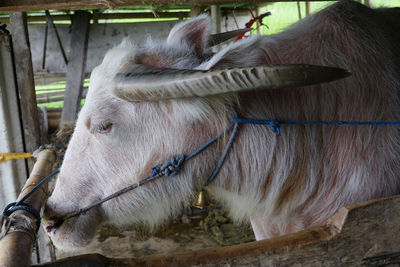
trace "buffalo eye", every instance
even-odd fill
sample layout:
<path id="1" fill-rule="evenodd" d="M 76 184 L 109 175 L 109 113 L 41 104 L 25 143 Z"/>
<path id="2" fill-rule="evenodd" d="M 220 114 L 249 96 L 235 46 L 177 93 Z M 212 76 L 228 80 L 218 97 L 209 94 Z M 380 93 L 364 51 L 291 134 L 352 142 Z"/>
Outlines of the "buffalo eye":
<path id="1" fill-rule="evenodd" d="M 93 128 L 94 132 L 102 134 L 105 134 L 110 132 L 113 126 L 113 124 L 111 123 L 103 123 L 105 124 L 100 124 Z"/>

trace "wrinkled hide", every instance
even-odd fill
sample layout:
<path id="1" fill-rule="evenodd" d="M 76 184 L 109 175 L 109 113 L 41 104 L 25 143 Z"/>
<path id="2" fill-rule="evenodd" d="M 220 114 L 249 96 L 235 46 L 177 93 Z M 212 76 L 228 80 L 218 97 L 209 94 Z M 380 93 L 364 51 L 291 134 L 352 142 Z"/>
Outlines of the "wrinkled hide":
<path id="1" fill-rule="evenodd" d="M 47 202 L 46 215 L 58 217 L 88 204 L 150 175 L 152 167 L 167 160 L 174 154 L 189 153 L 225 128 L 232 114 L 230 107 L 234 104 L 240 117 L 257 119 L 330 120 L 386 121 L 400 119 L 398 94 L 399 82 L 398 62 L 400 50 L 397 11 L 393 9 L 372 10 L 355 2 L 341 1 L 303 20 L 280 34 L 264 37 L 253 37 L 231 44 L 206 61 L 199 55 L 205 51 L 210 23 L 208 17 L 202 16 L 176 25 L 165 42 L 148 41 L 139 45 L 125 41 L 107 53 L 102 64 L 93 71 L 86 102 L 81 111 L 53 193 Z M 258 240 L 296 231 L 323 223 L 341 206 L 398 193 L 400 167 L 399 128 L 390 126 L 281 126 L 281 136 L 276 136 L 268 127 L 242 124 L 233 146 L 219 174 L 208 190 L 226 204 L 233 218 L 240 220 L 251 220 Z M 269 64 L 300 63 L 339 67 L 352 71 L 352 76 L 338 81 L 300 88 L 291 88 L 223 95 L 211 97 L 145 102 L 129 102 L 112 95 L 113 77 L 136 64 L 182 69 L 219 69 Z M 92 239 L 96 228 L 103 222 L 122 224 L 142 223 L 151 229 L 177 214 L 201 186 L 215 167 L 226 142 L 225 138 L 185 164 L 180 174 L 173 178 L 160 179 L 103 204 L 84 215 L 71 219 L 56 227 L 49 221 L 45 226 L 55 244 L 63 248 L 85 246 Z"/>

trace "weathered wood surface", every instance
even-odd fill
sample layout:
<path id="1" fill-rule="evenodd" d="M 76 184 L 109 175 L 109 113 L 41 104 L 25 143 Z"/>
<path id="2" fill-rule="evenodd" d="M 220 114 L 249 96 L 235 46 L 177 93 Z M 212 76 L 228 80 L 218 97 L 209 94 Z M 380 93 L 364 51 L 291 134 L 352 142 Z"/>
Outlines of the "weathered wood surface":
<path id="1" fill-rule="evenodd" d="M 0 266 L 5 266 L 22 267 L 29 266 L 31 258 L 33 241 L 29 234 L 22 232 L 10 232 L 0 240 Z M 39 153 L 37 160 L 29 177 L 17 200 L 18 201 L 24 197 L 30 190 L 52 171 L 52 167 L 56 159 L 56 156 L 54 152 L 50 150 L 45 150 Z M 47 193 L 47 185 L 45 184 L 28 198 L 25 202 L 32 205 L 35 209 L 39 210 L 43 204 Z M 28 216 L 32 221 L 36 230 L 37 226 L 34 216 L 27 212 L 23 211 L 17 211 L 10 215 L 10 217 L 17 217 L 23 215 Z"/>
<path id="2" fill-rule="evenodd" d="M 19 152 L 24 151 L 23 132 L 20 115 L 16 85 L 16 81 L 14 69 L 14 63 L 11 48 L 11 37 L 8 32 L 4 30 L 0 30 L 0 152 L 12 151 Z M 26 162 L 23 158 L 18 160 L 10 161 L 0 164 L 0 207 L 4 207 L 8 203 L 16 199 L 20 190 L 24 184 L 28 175 Z"/>
<path id="3" fill-rule="evenodd" d="M 219 5 L 211 5 L 211 33 L 213 34 L 220 33 L 221 31 L 221 10 Z"/>
<path id="4" fill-rule="evenodd" d="M 0 3 L 0 11 L 23 11 L 59 9 L 65 10 L 68 9 L 81 9 L 85 8 L 90 9 L 100 9 L 115 8 L 127 6 L 144 5 L 200 5 L 223 4 L 245 4 L 243 3 L 257 4 L 271 2 L 292 2 L 298 0 L 251 0 L 244 2 L 236 0 L 70 0 L 72 1 L 64 0 L 2 0 Z M 330 1 L 328 0 L 308 0 L 311 1 Z"/>
<path id="5" fill-rule="evenodd" d="M 91 13 L 84 11 L 76 11 L 72 18 L 72 33 L 70 43 L 70 50 L 67 68 L 67 76 L 63 110 L 62 112 L 61 123 L 71 123 L 75 121 L 79 109 L 83 86 L 83 82 L 85 74 L 85 67 L 89 30 Z"/>
<path id="6" fill-rule="evenodd" d="M 16 73 L 17 85 L 20 100 L 21 114 L 24 133 L 25 147 L 26 151 L 34 151 L 41 145 L 41 137 L 38 116 L 37 106 L 35 92 L 33 72 L 29 39 L 26 18 L 26 13 L 20 12 L 14 12 L 10 14 L 11 30 L 14 56 Z"/>
<path id="7" fill-rule="evenodd" d="M 110 259 L 97 254 L 85 255 L 63 259 L 54 263 L 44 264 L 39 266 L 76 266 L 90 262 L 91 266 L 384 266 L 388 265 L 395 266 L 400 266 L 400 195 L 386 198 L 370 201 L 342 208 L 324 225 L 296 233 L 267 240 L 238 245 L 224 248 L 208 249 L 173 255 L 152 256 L 136 259 Z"/>

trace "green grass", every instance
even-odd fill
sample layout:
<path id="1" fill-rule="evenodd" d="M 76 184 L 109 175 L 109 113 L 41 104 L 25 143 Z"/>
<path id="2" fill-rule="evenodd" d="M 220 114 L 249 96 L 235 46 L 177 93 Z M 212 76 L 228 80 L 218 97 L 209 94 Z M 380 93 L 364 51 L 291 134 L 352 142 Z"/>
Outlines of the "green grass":
<path id="1" fill-rule="evenodd" d="M 263 27 L 263 34 L 270 35 L 281 31 L 299 20 L 298 8 L 296 2 L 278 2 L 276 3 L 272 3 L 267 5 L 261 9 L 262 13 L 268 10 L 273 12 L 271 16 L 264 18 L 263 23 L 269 27 Z M 65 82 L 58 82 L 46 85 L 37 85 L 36 88 L 37 93 L 48 93 L 61 90 L 65 90 Z M 400 0 L 373 0 L 373 7 L 400 7 Z M 337 1 L 311 2 L 311 13 L 316 12 Z M 63 105 L 63 101 L 57 101 L 57 102 L 42 104 L 38 104 L 41 106 L 45 106 L 48 108 L 61 108 Z M 153 21 L 156 19 L 131 19 L 127 20 L 112 20 L 112 22 L 135 22 Z M 305 17 L 305 3 L 300 1 L 301 12 L 301 16 Z M 84 87 L 88 86 L 89 82 L 89 79 L 85 79 Z M 158 19 L 161 20 L 175 20 L 173 19 Z M 83 105 L 84 101 L 83 99 L 81 103 Z M 180 11 L 187 11 L 186 9 Z M 111 22 L 110 20 L 106 22 Z"/>
<path id="2" fill-rule="evenodd" d="M 272 15 L 264 18 L 263 23 L 269 27 L 263 27 L 263 34 L 268 35 L 278 33 L 299 20 L 299 14 L 296 2 L 279 2 L 266 5 L 261 10 L 262 13 L 268 10 L 272 11 Z M 373 0 L 373 7 L 377 8 L 380 7 L 400 7 L 400 0 Z M 310 2 L 311 8 L 311 14 L 316 12 L 336 2 L 337 1 L 326 1 L 324 2 Z M 301 12 L 301 16 L 304 17 L 305 15 L 305 2 L 300 2 Z"/>
<path id="3" fill-rule="evenodd" d="M 58 81 L 60 82 L 56 82 L 44 85 L 37 85 L 35 86 L 36 92 L 36 94 L 41 94 L 55 92 L 64 91 L 66 87 L 66 82 L 64 81 Z M 54 101 L 56 102 L 38 104 L 38 106 L 44 106 L 49 109 L 56 108 L 62 108 L 63 106 L 63 101 Z M 88 78 L 84 80 L 84 87 L 88 87 L 90 79 Z M 82 99 L 81 103 L 81 107 L 83 105 L 84 101 L 84 99 Z"/>

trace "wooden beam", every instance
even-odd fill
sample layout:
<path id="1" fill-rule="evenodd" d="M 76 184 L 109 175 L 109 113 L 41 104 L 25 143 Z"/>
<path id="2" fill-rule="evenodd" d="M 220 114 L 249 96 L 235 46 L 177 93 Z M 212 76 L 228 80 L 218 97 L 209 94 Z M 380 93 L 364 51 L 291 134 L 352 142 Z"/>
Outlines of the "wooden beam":
<path id="1" fill-rule="evenodd" d="M 167 5 L 200 5 L 223 4 L 243 4 L 235 0 L 163 0 L 105 0 L 101 1 L 97 0 L 70 0 L 72 1 L 64 0 L 2 0 L 0 3 L 0 11 L 22 11 L 45 10 L 63 10 L 86 9 L 104 9 L 130 6 L 145 5 L 154 5 L 158 4 Z M 247 3 L 256 5 L 271 2 L 295 2 L 296 0 L 250 0 L 242 3 Z M 328 0 L 308 0 L 311 1 L 330 1 Z"/>
<path id="2" fill-rule="evenodd" d="M 26 151 L 32 152 L 38 148 L 41 144 L 41 137 L 38 116 L 37 105 L 35 91 L 33 71 L 29 39 L 27 26 L 26 13 L 20 12 L 14 12 L 10 14 L 10 19 L 12 39 L 16 73 L 17 85 L 20 101 L 22 122 L 23 126 Z"/>
<path id="3" fill-rule="evenodd" d="M 85 75 L 85 65 L 88 39 L 91 13 L 84 11 L 76 11 L 72 18 L 72 31 L 70 43 L 70 47 L 69 62 L 67 66 L 67 73 L 66 88 L 64 100 L 64 105 L 62 113 L 62 124 L 67 123 L 72 123 L 75 121 L 80 105 L 83 83 Z"/>
<path id="4" fill-rule="evenodd" d="M 306 11 L 306 16 L 309 16 L 311 13 L 311 4 L 308 0 L 306 3 L 306 9 L 305 13 Z"/>
<path id="5" fill-rule="evenodd" d="M 20 115 L 19 105 L 14 67 L 13 57 L 11 49 L 12 45 L 10 33 L 0 28 L 0 152 L 20 152 L 24 151 L 23 132 Z M 28 175 L 26 162 L 23 158 L 6 163 L 0 163 L 0 207 L 3 207 L 7 204 L 15 200 L 20 190 L 25 182 Z"/>
<path id="6" fill-rule="evenodd" d="M 342 208 L 324 225 L 307 229 L 299 232 L 270 239 L 226 247 L 212 248 L 171 255 L 159 255 L 129 259 L 117 259 L 107 258 L 98 254 L 84 255 L 68 258 L 52 263 L 40 265 L 43 267 L 62 266 L 67 267 L 79 266 L 87 262 L 97 266 L 215 266 L 385 266 L 389 265 L 398 266 L 400 262 L 399 243 L 400 227 L 398 220 L 400 213 L 400 195 L 381 199 L 373 200 Z"/>

